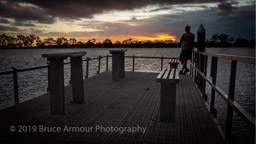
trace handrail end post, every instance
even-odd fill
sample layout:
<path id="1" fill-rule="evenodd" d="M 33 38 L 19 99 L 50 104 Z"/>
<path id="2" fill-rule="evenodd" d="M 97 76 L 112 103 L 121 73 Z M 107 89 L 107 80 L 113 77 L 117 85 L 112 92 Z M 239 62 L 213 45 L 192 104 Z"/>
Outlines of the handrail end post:
<path id="1" fill-rule="evenodd" d="M 13 77 L 14 91 L 14 96 L 15 104 L 19 104 L 19 98 L 18 87 L 18 83 L 17 72 L 20 70 L 18 68 L 12 67 L 13 71 Z"/>

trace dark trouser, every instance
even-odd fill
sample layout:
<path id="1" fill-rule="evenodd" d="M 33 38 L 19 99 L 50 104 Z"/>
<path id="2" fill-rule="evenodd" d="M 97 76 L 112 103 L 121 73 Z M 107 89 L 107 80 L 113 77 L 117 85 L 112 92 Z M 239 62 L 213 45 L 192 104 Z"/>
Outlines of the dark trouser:
<path id="1" fill-rule="evenodd" d="M 180 56 L 180 61 L 189 60 L 191 60 L 192 56 L 192 50 L 182 50 Z"/>
<path id="2" fill-rule="evenodd" d="M 181 64 L 182 62 L 183 68 L 182 66 L 182 71 L 185 69 L 189 69 L 185 66 L 187 65 L 187 60 L 191 60 L 192 56 L 192 50 L 182 50 L 180 55 L 180 59 L 179 57 Z"/>

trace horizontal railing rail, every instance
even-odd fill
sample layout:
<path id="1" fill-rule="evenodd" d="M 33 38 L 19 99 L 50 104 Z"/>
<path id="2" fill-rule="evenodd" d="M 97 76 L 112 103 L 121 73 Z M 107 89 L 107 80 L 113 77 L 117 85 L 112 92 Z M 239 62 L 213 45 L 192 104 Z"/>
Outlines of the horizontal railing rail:
<path id="1" fill-rule="evenodd" d="M 0 72 L 0 75 L 5 75 L 14 73 L 13 72 L 13 70 L 8 71 Z"/>
<path id="2" fill-rule="evenodd" d="M 134 58 L 132 57 L 136 58 L 140 58 L 153 59 L 180 59 L 176 57 L 166 57 L 160 56 L 162 57 L 148 56 L 124 56 L 128 58 Z"/>
<path id="3" fill-rule="evenodd" d="M 214 57 L 216 57 L 224 59 L 236 61 L 241 62 L 255 64 L 256 57 L 255 59 L 255 57 L 245 56 L 230 55 L 222 54 L 218 54 L 206 52 L 196 52 L 196 53 L 209 56 Z"/>
<path id="4" fill-rule="evenodd" d="M 217 111 L 215 108 L 215 92 L 217 92 L 226 103 L 227 105 L 226 126 L 225 133 L 221 128 L 221 131 L 223 138 L 226 142 L 227 143 L 232 143 L 232 126 L 233 110 L 238 113 L 240 117 L 242 117 L 249 126 L 255 128 L 255 118 L 244 109 L 239 103 L 235 101 L 234 96 L 235 91 L 235 87 L 237 67 L 237 62 L 249 63 L 250 64 L 255 64 L 255 57 L 240 56 L 221 54 L 216 54 L 205 52 L 195 52 L 194 50 L 191 64 L 191 75 L 196 85 L 199 89 L 201 91 L 202 97 L 202 98 L 205 102 L 210 113 L 214 119 L 216 119 Z M 216 85 L 217 77 L 218 58 L 229 60 L 231 61 L 230 77 L 229 82 L 229 90 L 228 94 L 224 92 L 221 88 Z M 211 96 L 210 107 L 207 103 L 207 97 L 205 93 L 206 91 L 206 82 L 212 87 Z M 207 76 L 207 64 L 208 56 L 211 56 L 211 63 L 210 76 L 211 77 Z"/>

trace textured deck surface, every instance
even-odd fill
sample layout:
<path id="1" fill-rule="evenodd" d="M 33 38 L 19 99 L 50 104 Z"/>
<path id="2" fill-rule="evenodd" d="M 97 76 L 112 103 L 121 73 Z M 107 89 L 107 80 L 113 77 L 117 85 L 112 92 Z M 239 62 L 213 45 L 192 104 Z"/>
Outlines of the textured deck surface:
<path id="1" fill-rule="evenodd" d="M 49 94 L 44 95 L 15 106 L 0 111 L 0 144 L 16 142 L 20 144 L 25 143 L 119 143 L 160 143 L 183 144 L 221 144 L 223 141 L 202 100 L 189 75 L 180 76 L 180 82 L 177 87 L 176 110 L 176 122 L 159 122 L 159 115 L 160 83 L 156 82 L 157 73 L 126 73 L 126 78 L 116 83 L 112 83 L 111 72 L 106 72 L 85 80 L 85 104 L 75 104 L 71 102 L 71 86 L 65 87 L 65 115 L 51 115 L 49 107 Z M 144 135 L 141 128 L 134 133 L 128 132 L 121 133 L 121 129 L 136 128 L 147 127 Z M 62 132 L 45 132 L 41 128 L 60 128 Z M 74 128 L 73 130 L 63 132 L 64 128 Z M 100 130 L 95 129 L 101 126 L 105 128 Z M 112 127 L 114 132 L 107 132 Z M 85 131 L 86 127 L 88 131 Z"/>

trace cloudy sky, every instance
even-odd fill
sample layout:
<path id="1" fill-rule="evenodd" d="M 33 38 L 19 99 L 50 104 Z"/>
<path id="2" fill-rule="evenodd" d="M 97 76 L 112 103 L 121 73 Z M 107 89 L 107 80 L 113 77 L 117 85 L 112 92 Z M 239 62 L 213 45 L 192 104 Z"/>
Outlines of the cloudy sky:
<path id="1" fill-rule="evenodd" d="M 94 38 L 100 41 L 109 38 L 114 41 L 118 40 L 121 41 L 130 38 L 138 40 L 150 40 L 159 39 L 163 40 L 170 39 L 179 41 L 186 25 L 190 25 L 193 33 L 195 34 L 201 23 L 205 26 L 207 38 L 216 33 L 225 33 L 236 38 L 241 37 L 249 39 L 255 38 L 255 0 L 233 0 L 229 1 L 217 0 L 0 0 L 0 34 L 16 35 L 21 34 L 25 35 L 34 34 L 42 38 L 51 37 L 74 37 L 79 40 L 84 41 Z"/>

